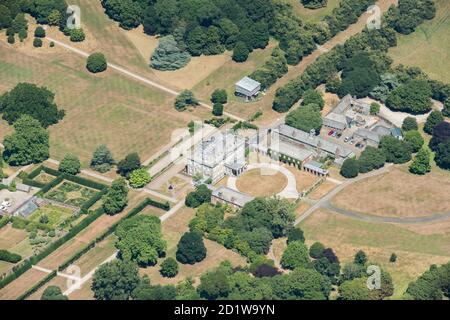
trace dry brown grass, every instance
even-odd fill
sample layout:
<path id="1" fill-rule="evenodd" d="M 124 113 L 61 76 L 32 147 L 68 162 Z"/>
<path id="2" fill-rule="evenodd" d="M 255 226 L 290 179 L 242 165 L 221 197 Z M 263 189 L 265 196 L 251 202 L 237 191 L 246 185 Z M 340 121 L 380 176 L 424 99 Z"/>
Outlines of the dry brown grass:
<path id="1" fill-rule="evenodd" d="M 296 179 L 297 187 L 297 191 L 300 193 L 308 189 L 314 185 L 320 178 L 319 177 L 301 170 L 300 170 L 296 167 L 295 167 L 284 165 L 287 169 L 293 173 Z"/>
<path id="2" fill-rule="evenodd" d="M 261 175 L 261 169 L 255 169 L 247 172 L 237 178 L 236 185 L 240 191 L 256 197 L 270 196 L 275 195 L 282 191 L 287 185 L 287 178 L 281 173 L 277 171 L 274 171 L 273 174 L 267 175 Z"/>
<path id="3" fill-rule="evenodd" d="M 386 174 L 361 181 L 354 184 L 340 192 L 333 200 L 334 204 L 340 207 L 364 213 L 385 216 L 400 216 L 409 217 L 443 213 L 450 211 L 450 200 L 449 196 L 450 184 L 450 175 L 446 172 L 435 169 L 429 174 L 422 176 L 414 175 L 408 172 L 406 166 L 395 166 Z"/>
<path id="4" fill-rule="evenodd" d="M 22 294 L 34 284 L 38 282 L 44 278 L 47 274 L 41 271 L 38 271 L 34 269 L 30 269 L 19 277 L 19 278 L 10 283 L 6 286 L 0 290 L 0 300 L 14 300 Z"/>
<path id="5" fill-rule="evenodd" d="M 27 300 L 40 300 L 43 293 L 47 287 L 52 286 L 58 286 L 61 290 L 63 292 L 68 288 L 67 286 L 68 282 L 67 281 L 68 279 L 63 277 L 57 276 L 51 280 L 30 296 Z"/>
<path id="6" fill-rule="evenodd" d="M 298 218 L 306 211 L 311 207 L 311 205 L 303 201 L 302 200 L 296 209 L 295 212 L 296 218 Z"/>
<path id="7" fill-rule="evenodd" d="M 10 249 L 18 244 L 24 240 L 28 237 L 28 233 L 24 230 L 18 229 L 13 228 L 11 224 L 9 224 L 0 229 L 0 248 L 3 249 Z"/>
<path id="8" fill-rule="evenodd" d="M 352 260 L 355 253 L 361 249 L 367 253 L 370 261 L 380 265 L 392 275 L 395 286 L 394 298 L 400 297 L 406 289 L 409 282 L 413 281 L 416 277 L 428 269 L 431 264 L 441 264 L 450 261 L 450 224 L 435 233 L 429 230 L 427 234 L 420 232 L 412 231 L 418 228 L 429 228 L 427 223 L 421 226 L 403 225 L 363 222 L 329 212 L 325 210 L 319 210 L 301 223 L 301 227 L 304 231 L 308 246 L 316 241 L 320 241 L 326 246 L 332 247 L 341 261 L 341 265 Z M 389 263 L 389 257 L 394 251 L 398 257 L 396 264 Z"/>
<path id="9" fill-rule="evenodd" d="M 173 278 L 165 278 L 160 275 L 159 271 L 160 267 L 159 264 L 153 267 L 141 269 L 141 275 L 145 274 L 149 276 L 153 284 L 176 284 L 185 279 L 190 278 L 196 280 L 206 271 L 218 266 L 223 261 L 229 260 L 233 266 L 246 266 L 246 260 L 239 254 L 227 249 L 221 245 L 208 239 L 204 239 L 205 246 L 207 250 L 207 255 L 204 260 L 193 265 L 179 263 L 179 272 L 177 276 Z"/>
<path id="10" fill-rule="evenodd" d="M 70 52 L 35 55 L 27 52 L 19 52 L 15 49 L 5 46 L 2 41 L 0 45 L 0 77 L 1 81 L 0 94 L 12 88 L 19 82 L 27 81 L 47 87 L 54 92 L 58 106 L 66 111 L 66 116 L 60 123 L 50 128 L 51 144 L 51 156 L 59 160 L 67 153 L 77 154 L 86 166 L 94 149 L 101 144 L 107 144 L 118 160 L 131 152 L 139 152 L 144 160 L 169 141 L 173 130 L 185 127 L 190 120 L 205 118 L 211 116 L 206 109 L 198 108 L 192 111 L 181 113 L 173 108 L 173 97 L 121 75 L 111 69 L 100 75 L 89 74 L 85 69 L 85 60 Z M 0 140 L 13 129 L 4 122 L 0 121 Z"/>
<path id="11" fill-rule="evenodd" d="M 336 184 L 333 183 L 329 181 L 324 181 L 324 182 L 308 195 L 307 197 L 313 200 L 318 200 L 325 196 L 327 194 L 336 187 Z"/>
<path id="12" fill-rule="evenodd" d="M 73 291 L 72 294 L 69 295 L 69 299 L 72 300 L 94 300 L 94 294 L 92 290 L 91 289 L 92 281 L 92 277 L 90 280 L 83 284 L 81 288 L 78 290 Z"/>

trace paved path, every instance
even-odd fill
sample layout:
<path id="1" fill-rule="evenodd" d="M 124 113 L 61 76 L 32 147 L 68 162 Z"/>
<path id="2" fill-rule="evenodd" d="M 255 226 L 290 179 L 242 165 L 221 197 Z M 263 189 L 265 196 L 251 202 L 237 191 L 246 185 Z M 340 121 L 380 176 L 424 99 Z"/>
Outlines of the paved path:
<path id="1" fill-rule="evenodd" d="M 265 175 L 273 175 L 273 171 L 277 171 L 285 175 L 288 181 L 287 186 L 279 193 L 277 195 L 283 198 L 292 199 L 298 199 L 299 195 L 296 184 L 296 179 L 294 174 L 284 167 L 279 165 L 274 164 L 262 163 L 255 164 L 251 164 L 247 167 L 247 171 L 255 169 L 261 169 L 261 174 L 264 175 L 264 170 L 267 170 Z M 237 181 L 236 177 L 229 177 L 227 184 L 228 188 L 230 188 L 234 190 L 239 191 L 236 185 L 236 181 Z"/>
<path id="2" fill-rule="evenodd" d="M 136 80 L 165 92 L 171 95 L 176 96 L 180 93 L 167 87 L 135 73 L 127 70 L 117 65 L 111 63 L 107 63 L 108 67 L 125 75 Z M 91 54 L 84 51 L 57 40 L 50 37 L 46 37 L 47 39 L 64 48 L 86 58 Z M 238 121 L 245 121 L 245 119 L 239 117 L 227 112 L 224 112 L 224 115 L 229 117 Z M 199 105 L 208 109 L 211 110 L 213 109 L 212 106 L 202 102 L 199 102 Z"/>

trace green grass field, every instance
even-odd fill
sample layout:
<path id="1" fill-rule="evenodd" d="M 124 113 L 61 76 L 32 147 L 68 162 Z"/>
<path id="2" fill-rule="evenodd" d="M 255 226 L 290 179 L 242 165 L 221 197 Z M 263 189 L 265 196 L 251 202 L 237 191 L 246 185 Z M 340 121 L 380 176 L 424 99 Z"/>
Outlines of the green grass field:
<path id="1" fill-rule="evenodd" d="M 59 207 L 59 206 L 48 205 L 40 208 L 28 217 L 28 220 L 35 222 L 39 222 L 41 216 L 46 215 L 49 221 L 47 225 L 52 228 L 54 228 L 67 219 L 73 214 L 71 209 Z"/>
<path id="2" fill-rule="evenodd" d="M 402 64 L 421 67 L 431 78 L 450 83 L 450 1 L 446 0 L 435 0 L 437 7 L 437 16 L 432 20 L 426 21 L 413 33 L 409 35 L 399 35 L 397 47 L 390 49 L 389 53 L 396 64 Z"/>
<path id="3" fill-rule="evenodd" d="M 324 17 L 332 12 L 332 10 L 338 6 L 341 0 L 328 0 L 328 3 L 326 7 L 313 10 L 305 8 L 301 3 L 300 0 L 289 0 L 293 8 L 296 15 L 304 21 L 311 22 L 317 22 L 321 21 Z"/>

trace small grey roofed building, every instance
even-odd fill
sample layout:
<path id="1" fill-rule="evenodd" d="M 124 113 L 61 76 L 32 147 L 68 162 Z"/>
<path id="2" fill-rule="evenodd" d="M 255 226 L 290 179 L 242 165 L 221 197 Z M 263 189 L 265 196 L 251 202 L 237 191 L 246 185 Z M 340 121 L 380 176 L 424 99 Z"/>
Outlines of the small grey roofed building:
<path id="1" fill-rule="evenodd" d="M 376 144 L 378 144 L 380 141 L 381 136 L 377 133 L 367 129 L 361 128 L 359 129 L 357 129 L 354 134 L 355 136 L 355 137 L 366 140 L 370 140 L 372 142 Z"/>
<path id="2" fill-rule="evenodd" d="M 261 83 L 252 79 L 248 77 L 245 77 L 235 84 L 235 92 L 239 95 L 246 96 L 244 97 L 250 98 L 256 96 L 260 92 L 261 88 Z"/>
<path id="3" fill-rule="evenodd" d="M 222 186 L 212 191 L 213 204 L 215 202 L 214 199 L 215 199 L 223 203 L 226 203 L 231 205 L 235 207 L 241 208 L 247 203 L 253 200 L 255 198 L 253 197 L 233 189 L 223 186 Z"/>
<path id="4" fill-rule="evenodd" d="M 327 176 L 329 172 L 326 170 L 322 168 L 322 164 L 316 161 L 312 161 L 309 161 L 302 167 L 308 171 L 311 171 L 323 176 Z"/>

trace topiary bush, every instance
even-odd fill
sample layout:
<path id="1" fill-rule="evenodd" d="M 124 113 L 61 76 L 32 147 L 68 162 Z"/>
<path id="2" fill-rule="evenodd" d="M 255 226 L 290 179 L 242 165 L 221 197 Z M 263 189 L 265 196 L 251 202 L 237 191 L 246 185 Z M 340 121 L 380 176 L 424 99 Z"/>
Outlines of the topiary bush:
<path id="1" fill-rule="evenodd" d="M 41 39 L 39 38 L 34 38 L 33 42 L 33 46 L 37 48 L 42 47 L 43 43 Z"/>
<path id="2" fill-rule="evenodd" d="M 37 38 L 45 38 L 46 34 L 46 32 L 44 28 L 40 26 L 39 26 L 35 28 L 34 36 Z"/>
<path id="3" fill-rule="evenodd" d="M 179 242 L 177 247 L 176 258 L 180 263 L 187 264 L 194 264 L 201 261 L 205 259 L 206 255 L 206 248 L 204 244 L 202 236 L 198 233 L 194 232 L 186 232 L 181 238 Z"/>

